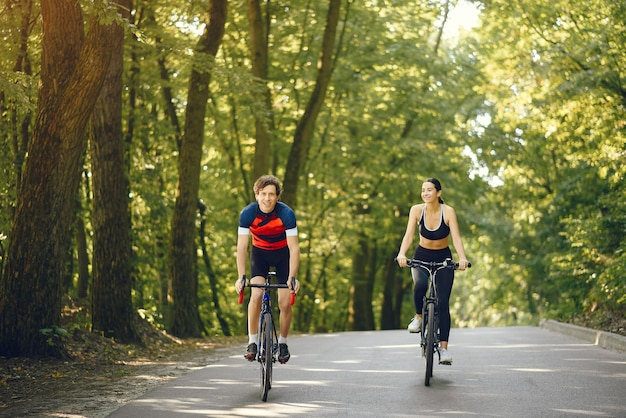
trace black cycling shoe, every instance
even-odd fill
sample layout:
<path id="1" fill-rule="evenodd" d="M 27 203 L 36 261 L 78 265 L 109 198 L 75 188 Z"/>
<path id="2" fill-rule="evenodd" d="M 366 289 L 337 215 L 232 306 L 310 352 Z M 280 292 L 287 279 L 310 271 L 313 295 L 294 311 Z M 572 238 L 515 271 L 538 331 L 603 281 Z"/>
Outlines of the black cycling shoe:
<path id="1" fill-rule="evenodd" d="M 257 344 L 255 343 L 250 343 L 247 347 L 246 353 L 244 354 L 244 358 L 251 362 L 255 360 L 257 353 Z"/>
<path id="2" fill-rule="evenodd" d="M 290 355 L 287 344 L 283 343 L 279 343 L 279 352 L 278 359 L 281 364 L 285 364 L 290 358 Z"/>

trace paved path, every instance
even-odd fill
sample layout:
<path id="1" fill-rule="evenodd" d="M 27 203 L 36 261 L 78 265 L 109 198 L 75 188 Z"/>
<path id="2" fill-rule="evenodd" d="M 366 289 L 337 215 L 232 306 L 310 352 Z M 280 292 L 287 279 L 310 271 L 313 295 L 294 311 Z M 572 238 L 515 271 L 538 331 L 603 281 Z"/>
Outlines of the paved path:
<path id="1" fill-rule="evenodd" d="M 454 357 L 453 366 L 436 365 L 430 387 L 424 387 L 424 362 L 421 357 L 416 335 L 410 335 L 405 330 L 290 336 L 291 361 L 287 364 L 275 366 L 273 387 L 266 403 L 260 400 L 258 363 L 248 363 L 239 355 L 228 358 L 168 383 L 117 410 L 109 417 L 291 417 L 304 416 L 327 417 L 340 415 L 359 417 L 470 417 L 626 417 L 626 355 L 598 347 L 593 344 L 537 327 L 508 327 L 500 328 L 452 329 L 450 350 Z"/>

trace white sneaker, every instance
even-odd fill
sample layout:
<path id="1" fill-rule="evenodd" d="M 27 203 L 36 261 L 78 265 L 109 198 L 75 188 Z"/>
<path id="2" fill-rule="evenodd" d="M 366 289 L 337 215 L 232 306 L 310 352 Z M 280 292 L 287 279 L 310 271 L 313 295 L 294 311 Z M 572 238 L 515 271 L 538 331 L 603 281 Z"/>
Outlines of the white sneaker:
<path id="1" fill-rule="evenodd" d="M 448 349 L 439 348 L 439 364 L 450 365 L 452 364 L 452 358 L 451 354 L 446 350 Z"/>
<path id="2" fill-rule="evenodd" d="M 407 329 L 410 333 L 420 333 L 421 331 L 421 322 L 422 322 L 421 318 L 416 315 L 415 315 L 408 326 Z"/>

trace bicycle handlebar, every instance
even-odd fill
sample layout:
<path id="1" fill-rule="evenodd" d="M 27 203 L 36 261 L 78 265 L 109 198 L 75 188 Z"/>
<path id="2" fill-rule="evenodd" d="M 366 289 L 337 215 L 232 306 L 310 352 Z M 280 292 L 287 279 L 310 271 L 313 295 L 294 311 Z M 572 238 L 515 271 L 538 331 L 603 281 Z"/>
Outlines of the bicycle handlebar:
<path id="1" fill-rule="evenodd" d="M 265 288 L 263 289 L 272 288 L 291 288 L 292 290 L 290 296 L 290 305 L 294 305 L 296 296 L 296 292 L 292 289 L 295 289 L 295 281 L 296 283 L 295 277 L 291 277 L 291 287 L 285 283 L 286 284 L 261 283 L 262 284 L 246 283 L 245 275 L 242 279 L 242 289 L 239 295 L 238 301 L 240 305 L 243 303 L 244 295 L 244 290 L 246 286 L 248 287 Z"/>
<path id="2" fill-rule="evenodd" d="M 438 267 L 455 269 L 455 270 L 459 268 L 459 263 L 452 260 L 453 259 L 449 259 L 449 258 L 441 262 L 433 262 L 435 261 L 428 262 L 420 260 L 414 259 L 407 259 L 407 266 L 415 268 L 418 267 Z M 472 264 L 468 262 L 467 268 L 471 268 Z"/>

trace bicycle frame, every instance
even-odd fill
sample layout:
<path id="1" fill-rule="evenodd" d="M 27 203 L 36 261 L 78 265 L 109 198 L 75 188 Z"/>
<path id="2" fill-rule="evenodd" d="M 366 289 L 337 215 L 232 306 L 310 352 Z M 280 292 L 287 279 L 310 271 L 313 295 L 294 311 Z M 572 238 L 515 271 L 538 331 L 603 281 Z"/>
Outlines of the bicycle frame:
<path id="1" fill-rule="evenodd" d="M 449 268 L 454 269 L 458 269 L 458 263 L 454 263 L 451 259 L 447 259 L 442 262 L 427 262 L 415 259 L 408 259 L 406 265 L 412 268 L 421 268 L 428 272 L 429 278 L 429 289 L 423 300 L 422 315 L 421 341 L 422 355 L 426 360 L 425 383 L 426 387 L 430 385 L 430 379 L 432 376 L 434 351 L 438 353 L 439 360 L 441 356 L 439 344 L 439 314 L 438 299 L 436 281 L 437 273 L 443 269 Z"/>
<path id="2" fill-rule="evenodd" d="M 242 291 L 239 295 L 239 303 L 243 303 L 244 290 L 245 286 L 251 287 L 262 288 L 263 292 L 258 326 L 257 355 L 257 359 L 260 364 L 261 380 L 261 399 L 266 402 L 268 393 L 271 387 L 273 363 L 276 362 L 276 356 L 278 348 L 278 337 L 273 318 L 271 302 L 271 289 L 289 288 L 288 284 L 276 284 L 270 283 L 271 279 L 277 275 L 274 271 L 269 271 L 265 278 L 265 283 L 246 283 L 244 275 Z M 293 305 L 295 301 L 295 294 L 292 290 L 289 304 Z M 291 289 L 295 288 L 295 279 L 292 278 Z"/>
<path id="3" fill-rule="evenodd" d="M 276 276 L 276 273 L 272 271 L 267 274 L 264 284 L 254 284 L 250 283 L 248 287 L 257 287 L 263 289 L 263 293 L 258 327 L 259 343 L 257 346 L 259 347 L 259 356 L 258 361 L 260 362 L 265 358 L 261 358 L 268 352 L 271 353 L 270 357 L 272 362 L 276 361 L 275 355 L 278 347 L 278 337 L 273 317 L 273 313 L 271 303 L 271 298 L 270 289 L 287 288 L 289 287 L 285 284 L 274 284 L 270 283 L 271 279 Z M 264 344 L 262 333 L 264 322 L 269 322 L 269 328 L 271 331 L 273 343 L 269 350 Z"/>
<path id="4" fill-rule="evenodd" d="M 428 310 L 427 306 L 433 303 L 435 307 L 434 312 L 434 323 L 436 332 L 434 341 L 433 341 L 435 349 L 438 353 L 439 345 L 439 324 L 438 299 L 436 281 L 436 276 L 439 271 L 445 268 L 449 268 L 445 261 L 443 262 L 425 262 L 418 260 L 411 260 L 411 264 L 408 265 L 413 268 L 421 268 L 429 273 L 429 288 L 427 293 L 423 299 L 424 301 L 422 311 L 422 323 L 421 344 L 423 357 L 425 355 L 424 350 L 426 346 L 426 337 L 425 329 L 428 323 Z M 437 268 L 433 270 L 434 266 Z"/>

